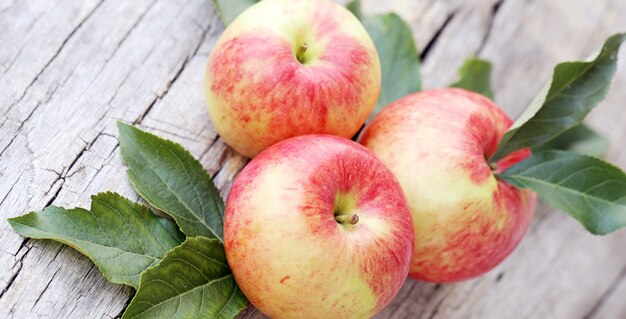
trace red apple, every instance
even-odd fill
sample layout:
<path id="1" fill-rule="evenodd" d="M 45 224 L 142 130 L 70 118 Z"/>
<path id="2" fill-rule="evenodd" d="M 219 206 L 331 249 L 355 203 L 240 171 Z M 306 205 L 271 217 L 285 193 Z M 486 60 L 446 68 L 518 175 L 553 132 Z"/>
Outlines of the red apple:
<path id="1" fill-rule="evenodd" d="M 413 227 L 407 204 L 400 187 L 392 173 L 366 148 L 347 139 L 328 135 L 307 135 L 286 140 L 267 149 L 250 162 L 239 174 L 235 180 L 226 203 L 224 234 L 226 256 L 239 287 L 254 306 L 271 318 L 369 318 L 386 306 L 398 292 L 408 273 L 413 247 Z"/>
<path id="2" fill-rule="evenodd" d="M 252 157 L 275 143 L 293 136 L 317 133 L 331 134 L 349 138 L 355 134 L 369 116 L 379 97 L 381 78 L 380 64 L 375 46 L 361 23 L 345 8 L 328 0 L 264 0 L 250 7 L 230 24 L 221 36 L 210 55 L 207 69 L 205 90 L 210 115 L 215 128 L 225 142 L 241 154 Z"/>
<path id="3" fill-rule="evenodd" d="M 410 273 L 410 277 L 433 282 L 452 282 L 471 278 L 489 271 L 509 255 L 520 241 L 528 228 L 536 205 L 536 196 L 532 191 L 518 189 L 494 176 L 494 171 L 499 172 L 530 155 L 530 151 L 526 149 L 514 153 L 494 164 L 488 163 L 487 159 L 494 154 L 503 135 L 512 123 L 509 117 L 489 99 L 478 94 L 460 89 L 439 89 L 412 94 L 397 101 L 383 109 L 366 127 L 358 140 L 374 152 L 397 176 L 407 198 L 414 222 L 414 251 Z"/>

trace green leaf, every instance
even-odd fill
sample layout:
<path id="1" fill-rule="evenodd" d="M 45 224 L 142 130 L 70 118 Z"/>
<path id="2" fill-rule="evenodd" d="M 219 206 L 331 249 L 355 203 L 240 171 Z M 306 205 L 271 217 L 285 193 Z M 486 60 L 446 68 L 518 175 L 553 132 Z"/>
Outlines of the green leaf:
<path id="1" fill-rule="evenodd" d="M 370 35 L 377 49 L 380 59 L 382 71 L 382 84 L 380 97 L 370 117 L 370 119 L 385 106 L 399 98 L 411 93 L 421 90 L 419 58 L 410 28 L 399 16 L 393 13 L 363 18 L 362 22 Z"/>
<path id="2" fill-rule="evenodd" d="M 122 158 L 129 168 L 128 175 L 131 183 L 135 189 L 148 203 L 173 217 L 184 234 L 188 236 L 197 236 L 214 237 L 222 240 L 223 217 L 224 203 L 212 180 L 199 162 L 187 151 L 180 145 L 140 130 L 132 126 L 118 122 Z"/>
<path id="3" fill-rule="evenodd" d="M 538 152 L 546 150 L 570 150 L 581 154 L 600 157 L 604 156 L 608 151 L 610 144 L 608 140 L 603 136 L 599 134 L 584 124 L 579 124 L 563 133 L 547 143 L 532 149 L 533 152 Z"/>
<path id="4" fill-rule="evenodd" d="M 551 84 L 545 87 L 531 105 L 513 125 L 501 140 L 497 151 L 491 160 L 496 161 L 514 151 L 528 147 L 534 148 L 546 143 L 571 128 L 581 123 L 586 115 L 605 97 L 616 69 L 617 59 L 620 44 L 626 40 L 626 33 L 619 33 L 608 38 L 599 54 L 591 62 L 568 62 L 560 64 L 555 68 Z"/>
<path id="5" fill-rule="evenodd" d="M 603 235 L 609 233 L 626 226 L 626 174 L 620 169 L 599 159 L 592 157 L 571 152 L 559 151 L 545 151 L 534 155 L 498 175 L 498 177 L 518 187 L 533 189 L 543 201 L 552 206 L 563 210 L 582 223 L 591 233 Z"/>
<path id="6" fill-rule="evenodd" d="M 261 0 L 212 0 L 221 18 L 225 25 L 230 24 L 235 18 L 249 7 Z"/>
<path id="7" fill-rule="evenodd" d="M 54 240 L 70 246 L 91 259 L 110 282 L 138 287 L 141 273 L 148 268 L 158 264 L 167 252 L 181 243 L 185 238 L 170 220 L 156 216 L 146 206 L 134 203 L 115 193 L 101 193 L 92 197 L 91 211 L 80 208 L 68 209 L 52 206 L 46 208 L 40 212 L 32 212 L 9 220 L 10 225 L 21 235 L 25 237 Z"/>
<path id="8" fill-rule="evenodd" d="M 247 300 L 239 289 L 227 264 L 223 246 L 218 240 L 201 237 L 189 238 L 180 246 L 169 252 L 158 265 L 146 271 L 141 277 L 141 284 L 135 296 L 123 315 L 122 319 L 137 318 L 233 318 L 247 306 Z"/>
<path id="9" fill-rule="evenodd" d="M 494 97 L 491 87 L 490 76 L 492 66 L 490 62 L 486 60 L 471 57 L 466 60 L 458 71 L 460 77 L 458 81 L 451 85 L 451 87 L 460 88 L 478 93 L 493 99 Z"/>
<path id="10" fill-rule="evenodd" d="M 360 0 L 353 0 L 346 4 L 346 8 L 350 11 L 360 20 L 364 19 L 363 18 L 362 12 L 361 9 L 361 4 Z"/>

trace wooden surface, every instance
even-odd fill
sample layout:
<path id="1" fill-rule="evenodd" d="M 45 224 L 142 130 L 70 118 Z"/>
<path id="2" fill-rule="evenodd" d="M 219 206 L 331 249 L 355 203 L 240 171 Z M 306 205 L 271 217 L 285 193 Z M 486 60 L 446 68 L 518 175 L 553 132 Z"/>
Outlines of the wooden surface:
<path id="1" fill-rule="evenodd" d="M 203 72 L 209 52 L 223 28 L 209 0 L 91 0 L 79 1 L 25 0 L 0 0 L 0 318 L 118 318 L 133 295 L 133 289 L 107 283 L 89 260 L 70 248 L 48 240 L 26 240 L 12 231 L 5 219 L 52 205 L 88 207 L 91 194 L 111 189 L 139 201 L 128 182 L 120 159 L 115 120 L 123 120 L 180 143 L 199 158 L 225 195 L 235 174 L 248 162 L 221 143 L 210 123 L 202 94 Z M 515 118 L 538 91 L 557 62 L 589 56 L 610 33 L 626 30 L 626 2 L 621 0 L 522 0 L 486 1 L 399 0 L 393 1 L 365 0 L 365 14 L 395 10 L 409 22 L 423 58 L 423 78 L 426 88 L 445 86 L 455 78 L 455 70 L 466 56 L 477 54 L 493 61 L 496 101 Z M 496 269 L 481 278 L 457 284 L 438 285 L 408 280 L 394 302 L 381 313 L 378 318 L 626 318 L 626 230 L 602 238 L 589 235 L 572 219 L 541 204 L 528 235 L 512 256 Z M 622 50 L 622 62 L 608 98 L 590 117 L 590 123 L 613 141 L 608 158 L 626 169 L 626 67 L 626 50 Z M 241 317 L 257 319 L 260 315 L 252 309 Z"/>

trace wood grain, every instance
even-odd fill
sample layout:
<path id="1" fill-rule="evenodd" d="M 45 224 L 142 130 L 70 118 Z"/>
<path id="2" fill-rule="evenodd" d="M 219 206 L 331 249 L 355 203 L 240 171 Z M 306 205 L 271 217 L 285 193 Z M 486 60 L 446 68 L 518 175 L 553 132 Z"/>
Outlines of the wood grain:
<path id="1" fill-rule="evenodd" d="M 140 200 L 128 183 L 119 153 L 115 121 L 123 120 L 185 145 L 204 165 L 225 195 L 235 175 L 248 160 L 230 150 L 216 135 L 205 108 L 202 87 L 206 59 L 223 28 L 210 0 L 103 0 L 69 1 L 30 0 L 24 1 L 0 0 L 0 131 L 0 318 L 118 318 L 133 295 L 132 289 L 107 283 L 88 259 L 68 247 L 49 241 L 24 239 L 12 231 L 5 219 L 50 205 L 88 207 L 91 194 L 112 189 L 134 200 Z M 478 55 L 493 60 L 495 98 L 510 115 L 517 116 L 549 77 L 556 62 L 590 56 L 610 33 L 626 30 L 626 2 L 583 0 L 388 1 L 364 0 L 363 10 L 367 14 L 396 11 L 410 24 L 423 59 L 423 82 L 427 88 L 445 86 L 456 78 L 456 69 L 468 55 Z M 624 230 L 605 237 L 593 237 L 563 213 L 541 205 L 528 235 L 509 259 L 484 277 L 458 284 L 438 285 L 408 280 L 396 299 L 377 318 L 579 318 L 594 319 L 626 317 L 626 258 Z M 610 138 L 613 146 L 608 158 L 626 169 L 626 150 L 622 147 L 626 137 L 626 69 L 622 62 L 608 99 L 590 115 L 589 124 Z M 241 318 L 261 318 L 259 313 L 251 308 Z M 619 56 L 625 62 L 626 49 Z"/>

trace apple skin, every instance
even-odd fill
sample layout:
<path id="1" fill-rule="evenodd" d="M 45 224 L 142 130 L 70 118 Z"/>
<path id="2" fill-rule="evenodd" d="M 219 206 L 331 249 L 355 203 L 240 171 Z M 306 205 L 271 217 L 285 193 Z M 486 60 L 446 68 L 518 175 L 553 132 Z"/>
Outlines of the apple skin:
<path id="1" fill-rule="evenodd" d="M 365 128 L 359 138 L 359 142 L 373 151 L 396 175 L 407 198 L 414 222 L 414 231 L 415 248 L 409 276 L 416 279 L 440 283 L 460 281 L 478 276 L 492 269 L 504 260 L 516 247 L 529 227 L 536 205 L 536 195 L 531 191 L 518 189 L 503 181 L 496 179 L 486 159 L 494 154 L 503 135 L 512 123 L 511 119 L 490 100 L 482 95 L 460 89 L 445 88 L 415 93 L 392 103 L 381 111 Z M 498 162 L 495 171 L 500 172 L 530 155 L 529 149 L 523 149 L 504 158 Z"/>
<path id="2" fill-rule="evenodd" d="M 369 318 L 386 306 L 399 291 L 408 274 L 413 248 L 413 226 L 406 200 L 395 177 L 373 153 L 353 141 L 330 135 L 308 135 L 288 139 L 272 146 L 253 159 L 237 176 L 227 199 L 225 214 L 224 237 L 226 256 L 239 287 L 253 305 L 271 318 Z M 356 224 L 338 222 L 335 213 L 344 217 L 356 214 L 359 218 Z"/>
<path id="3" fill-rule="evenodd" d="M 359 130 L 375 106 L 380 93 L 381 77 L 380 62 L 373 42 L 360 22 L 345 8 L 328 0 L 264 0 L 250 7 L 232 22 L 220 37 L 210 55 L 206 72 L 205 93 L 211 120 L 217 132 L 227 144 L 244 156 L 253 157 L 266 148 L 284 139 L 305 134 L 330 134 L 350 138 Z M 304 43 L 308 47 L 301 55 L 300 49 Z M 299 53 L 303 62 L 296 59 Z"/>

